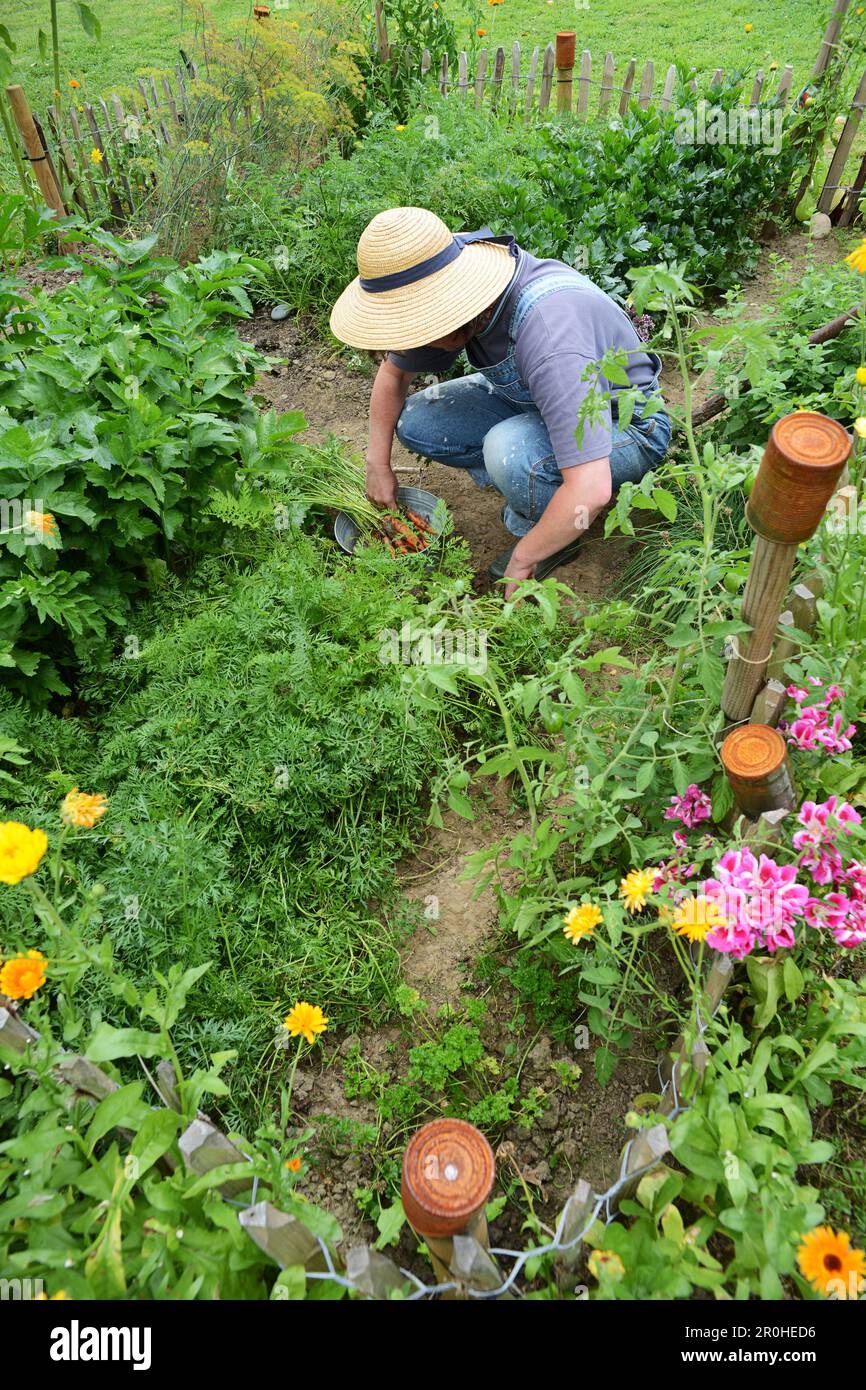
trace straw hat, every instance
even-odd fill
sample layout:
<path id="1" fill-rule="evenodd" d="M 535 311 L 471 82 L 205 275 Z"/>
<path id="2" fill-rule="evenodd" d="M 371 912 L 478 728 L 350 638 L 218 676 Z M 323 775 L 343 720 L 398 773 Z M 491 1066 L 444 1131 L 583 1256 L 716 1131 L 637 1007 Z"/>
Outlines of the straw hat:
<path id="1" fill-rule="evenodd" d="M 352 347 L 383 350 L 404 350 L 426 345 L 466 324 L 501 295 L 512 278 L 517 263 L 506 245 L 452 234 L 434 213 L 420 208 L 402 207 L 383 211 L 372 219 L 360 237 L 357 250 L 358 277 L 342 292 L 331 313 L 330 324 L 334 336 Z"/>

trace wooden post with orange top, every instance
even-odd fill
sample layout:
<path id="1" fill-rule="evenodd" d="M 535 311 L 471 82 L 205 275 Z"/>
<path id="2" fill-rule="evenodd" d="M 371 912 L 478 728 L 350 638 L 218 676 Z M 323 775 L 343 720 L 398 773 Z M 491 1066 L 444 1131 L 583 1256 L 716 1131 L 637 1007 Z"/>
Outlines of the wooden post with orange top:
<path id="1" fill-rule="evenodd" d="M 765 680 L 776 632 L 799 544 L 815 534 L 851 452 L 851 438 L 839 422 L 814 412 L 800 411 L 785 416 L 774 425 L 748 502 L 746 517 L 756 536 L 742 607 L 742 617 L 752 630 L 736 640 L 736 648 L 728 666 L 721 702 L 724 712 L 732 722 L 748 719 L 756 697 Z"/>
<path id="2" fill-rule="evenodd" d="M 790 810 L 796 805 L 796 793 L 785 741 L 776 729 L 766 724 L 748 723 L 734 729 L 725 739 L 720 750 L 721 761 L 737 805 L 742 812 L 754 821 L 769 811 Z"/>
<path id="3" fill-rule="evenodd" d="M 502 1275 L 488 1251 L 488 1237 L 485 1210 L 495 1177 L 495 1161 L 489 1142 L 473 1125 L 457 1119 L 447 1118 L 429 1122 L 412 1137 L 405 1151 L 402 1170 L 401 1195 L 408 1222 L 425 1243 L 438 1283 L 456 1283 L 459 1287 L 445 1296 L 462 1298 L 465 1287 L 493 1290 L 502 1284 Z"/>
<path id="4" fill-rule="evenodd" d="M 562 112 L 570 112 L 572 108 L 573 92 L 573 77 L 576 35 L 574 31 L 557 32 L 555 58 L 557 73 L 557 111 Z"/>

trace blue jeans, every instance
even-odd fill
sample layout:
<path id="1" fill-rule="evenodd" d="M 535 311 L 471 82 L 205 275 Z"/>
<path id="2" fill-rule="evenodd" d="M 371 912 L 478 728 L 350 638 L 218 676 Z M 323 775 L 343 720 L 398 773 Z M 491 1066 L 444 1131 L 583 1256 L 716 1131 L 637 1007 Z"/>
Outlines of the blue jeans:
<path id="1" fill-rule="evenodd" d="M 538 410 L 531 404 L 516 403 L 502 394 L 481 372 L 442 384 L 436 384 L 407 398 L 396 427 L 397 436 L 408 450 L 430 460 L 465 469 L 479 488 L 494 486 L 506 499 L 503 521 L 513 536 L 522 537 L 537 523 L 562 480 L 548 432 Z M 614 494 L 624 481 L 636 482 L 662 461 L 670 442 L 671 424 L 663 410 L 645 419 L 640 416 L 640 400 L 628 430 L 620 430 L 614 417 L 610 465 Z"/>

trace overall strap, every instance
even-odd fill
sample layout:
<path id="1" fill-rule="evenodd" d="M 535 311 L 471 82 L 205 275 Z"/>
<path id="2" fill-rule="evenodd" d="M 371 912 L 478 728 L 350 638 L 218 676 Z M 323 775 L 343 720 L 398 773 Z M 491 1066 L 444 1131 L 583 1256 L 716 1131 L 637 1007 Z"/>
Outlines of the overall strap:
<path id="1" fill-rule="evenodd" d="M 552 271 L 536 279 L 523 289 L 517 300 L 509 327 L 509 338 L 514 342 L 527 316 L 539 301 L 548 294 L 567 288 L 579 289 L 603 295 L 603 291 L 590 280 L 579 272 L 564 267 L 561 271 Z"/>

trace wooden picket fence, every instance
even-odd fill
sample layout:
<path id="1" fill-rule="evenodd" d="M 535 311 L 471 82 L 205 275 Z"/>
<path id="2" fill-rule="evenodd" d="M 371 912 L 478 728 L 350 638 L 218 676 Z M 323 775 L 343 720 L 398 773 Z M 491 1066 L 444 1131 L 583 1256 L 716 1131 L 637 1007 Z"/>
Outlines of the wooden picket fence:
<path id="1" fill-rule="evenodd" d="M 426 47 L 419 56 L 410 47 L 400 48 L 389 40 L 386 16 L 382 0 L 376 0 L 375 17 L 379 62 L 395 71 L 400 66 L 424 79 L 432 76 L 442 96 L 454 98 L 477 110 L 507 111 L 512 118 L 519 112 L 525 122 L 550 110 L 582 117 L 625 113 L 634 99 L 642 110 L 654 103 L 666 111 L 672 104 L 677 78 L 677 66 L 669 64 L 659 89 L 653 60 L 645 62 L 637 87 L 637 59 L 631 58 L 625 65 L 621 80 L 616 80 L 618 69 L 614 55 L 608 51 L 600 65 L 585 48 L 576 64 L 574 33 L 558 33 L 556 43 L 533 47 L 524 68 L 525 55 L 518 41 L 512 45 L 509 58 L 503 46 L 491 50 L 482 46 L 477 55 L 474 74 L 470 72 L 467 52 L 458 53 L 456 70 L 446 53 L 435 59 Z M 770 98 L 784 108 L 790 98 L 794 67 L 787 63 L 773 89 L 773 76 L 757 70 L 747 104 L 753 106 Z M 716 68 L 710 84 L 718 87 L 724 79 L 724 69 Z M 691 81 L 692 90 L 697 91 L 698 83 Z"/>

